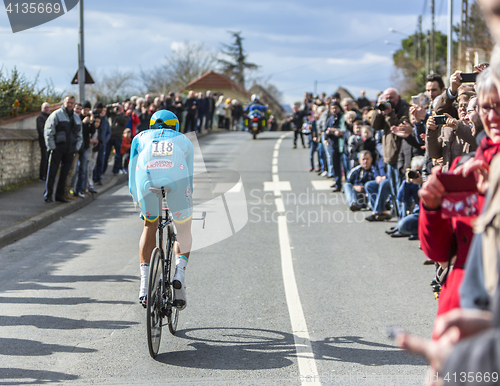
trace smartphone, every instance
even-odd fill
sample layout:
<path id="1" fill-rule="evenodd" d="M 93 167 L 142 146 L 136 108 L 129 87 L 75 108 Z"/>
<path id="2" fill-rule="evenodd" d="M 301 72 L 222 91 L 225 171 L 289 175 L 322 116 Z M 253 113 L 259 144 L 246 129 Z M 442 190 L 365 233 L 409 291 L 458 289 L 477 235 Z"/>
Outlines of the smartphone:
<path id="1" fill-rule="evenodd" d="M 420 105 L 420 97 L 418 96 L 413 96 L 411 97 L 412 99 L 412 103 L 416 105 Z"/>
<path id="2" fill-rule="evenodd" d="M 477 186 L 474 174 L 470 174 L 469 176 L 465 177 L 461 174 L 445 173 L 437 173 L 437 177 L 443 185 L 447 193 L 464 192 L 477 192 Z"/>
<path id="3" fill-rule="evenodd" d="M 460 75 L 462 79 L 461 82 L 464 83 L 475 83 L 478 73 L 461 73 Z"/>
<path id="4" fill-rule="evenodd" d="M 446 124 L 447 116 L 445 115 L 437 115 L 433 117 L 436 124 L 437 125 L 442 125 Z"/>

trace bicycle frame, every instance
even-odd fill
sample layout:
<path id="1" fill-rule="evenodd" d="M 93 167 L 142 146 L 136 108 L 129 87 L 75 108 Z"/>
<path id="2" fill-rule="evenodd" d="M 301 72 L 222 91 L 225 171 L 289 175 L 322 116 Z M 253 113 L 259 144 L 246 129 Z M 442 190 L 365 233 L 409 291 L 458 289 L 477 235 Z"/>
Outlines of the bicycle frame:
<path id="1" fill-rule="evenodd" d="M 166 189 L 162 187 L 163 188 L 157 189 L 151 188 L 150 190 L 157 194 L 159 201 L 159 206 L 158 235 L 158 246 L 161 251 L 162 259 L 164 263 L 164 270 L 163 274 L 164 282 L 164 290 L 165 288 L 164 296 L 167 296 L 163 300 L 166 307 L 163 307 L 163 317 L 170 317 L 172 310 L 172 304 L 166 300 L 172 298 L 170 293 L 171 289 L 170 274 L 172 266 L 172 260 L 171 255 L 173 252 L 174 244 L 176 235 L 172 217 L 168 207 L 163 208 L 163 201 L 166 197 Z M 164 233 L 165 227 L 167 230 L 166 246 L 164 243 Z"/>

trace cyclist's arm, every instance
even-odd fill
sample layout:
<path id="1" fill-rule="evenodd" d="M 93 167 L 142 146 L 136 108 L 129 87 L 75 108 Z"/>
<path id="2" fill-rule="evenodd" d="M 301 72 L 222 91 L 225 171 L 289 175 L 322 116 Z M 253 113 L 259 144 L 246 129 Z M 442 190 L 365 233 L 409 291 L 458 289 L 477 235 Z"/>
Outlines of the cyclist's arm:
<path id="1" fill-rule="evenodd" d="M 190 178 L 191 192 L 193 192 L 193 184 L 194 164 L 194 149 L 192 144 L 190 140 L 186 138 L 187 141 L 188 153 L 186 156 L 186 162 L 189 172 Z"/>
<path id="2" fill-rule="evenodd" d="M 138 157 L 138 145 L 139 141 L 138 140 L 139 136 L 135 136 L 133 140 L 131 146 L 130 152 L 129 171 L 129 190 L 135 202 L 137 203 L 139 202 L 137 193 L 136 178 L 135 173 L 136 175 L 136 169 Z"/>

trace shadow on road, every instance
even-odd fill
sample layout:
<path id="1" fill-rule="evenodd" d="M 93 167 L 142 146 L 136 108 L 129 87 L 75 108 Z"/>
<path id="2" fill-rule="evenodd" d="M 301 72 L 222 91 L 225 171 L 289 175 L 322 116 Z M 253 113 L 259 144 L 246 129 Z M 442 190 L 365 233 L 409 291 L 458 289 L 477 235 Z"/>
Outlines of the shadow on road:
<path id="1" fill-rule="evenodd" d="M 10 338 L 0 338 L 0 355 L 23 356 L 44 356 L 51 355 L 55 353 L 88 353 L 95 352 L 98 350 L 87 348 L 71 346 L 66 346 L 55 344 L 48 344 L 33 340 Z"/>
<path id="2" fill-rule="evenodd" d="M 0 326 L 33 326 L 40 329 L 69 330 L 76 329 L 108 329 L 112 330 L 119 329 L 125 329 L 133 325 L 139 324 L 138 322 L 124 321 L 102 320 L 89 321 L 81 319 L 73 319 L 61 317 L 42 315 L 24 315 L 22 316 L 0 316 Z"/>
<path id="3" fill-rule="evenodd" d="M 193 341 L 187 345 L 193 349 L 184 351 L 168 352 L 158 355 L 156 360 L 167 365 L 217 370 L 260 370 L 286 367 L 292 364 L 297 355 L 292 334 L 278 331 L 260 329 L 215 327 L 203 329 L 189 329 L 176 332 L 176 337 Z M 426 366 L 425 362 L 419 358 L 410 355 L 391 345 L 375 342 L 366 341 L 362 337 L 348 336 L 346 337 L 333 337 L 320 341 L 313 341 L 312 345 L 316 360 L 352 363 L 368 366 L 399 365 Z"/>
<path id="4" fill-rule="evenodd" d="M 37 385 L 49 383 L 59 383 L 64 381 L 75 380 L 79 378 L 78 376 L 74 375 L 57 372 L 40 370 L 29 370 L 17 368 L 0 368 L 0 379 L 2 385 L 22 385 L 37 384 Z"/>

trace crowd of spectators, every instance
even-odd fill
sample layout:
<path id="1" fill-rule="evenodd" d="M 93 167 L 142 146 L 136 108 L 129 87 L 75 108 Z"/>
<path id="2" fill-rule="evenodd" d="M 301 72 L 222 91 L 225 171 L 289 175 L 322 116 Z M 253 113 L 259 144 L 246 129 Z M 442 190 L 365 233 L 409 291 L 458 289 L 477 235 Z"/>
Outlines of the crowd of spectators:
<path id="1" fill-rule="evenodd" d="M 429 350 L 448 344 L 448 351 L 469 333 L 458 334 L 453 342 L 446 341 L 445 320 L 449 327 L 466 321 L 475 327 L 474 333 L 484 333 L 490 338 L 488 354 L 460 352 L 462 359 L 468 355 L 469 365 L 484 369 L 486 357 L 490 367 L 498 371 L 500 358 L 490 350 L 500 347 L 498 328 L 500 321 L 492 322 L 493 312 L 499 304 L 498 283 L 499 243 L 498 221 L 500 203 L 493 209 L 486 209 L 498 191 L 498 176 L 492 181 L 490 174 L 494 160 L 499 164 L 500 138 L 500 48 L 492 54 L 492 66 L 485 62 L 474 67 L 474 81 L 466 81 L 462 71 L 456 71 L 450 76 L 448 88 L 440 75 L 432 73 L 427 76 L 424 90 L 407 102 L 393 86 L 380 93 L 374 102 L 367 101 L 364 94 L 357 100 L 335 94 L 330 97 L 305 94 L 303 102 L 295 105 L 289 121 L 294 132 L 293 149 L 297 148 L 299 137 L 304 148 L 308 147 L 310 154 L 309 171 L 331 180 L 333 192 L 344 192 L 350 211 L 367 210 L 366 221 L 381 222 L 397 218 L 396 224 L 386 230 L 388 237 L 420 240 L 420 247 L 428 258 L 424 263 L 434 265 L 436 272 L 431 284 L 438 298 L 438 311 L 432 342 L 423 343 L 411 335 L 401 334 L 399 342 L 404 347 L 428 357 L 435 371 L 441 370 L 444 362 L 436 363 Z M 488 229 L 490 242 L 487 261 L 484 240 Z M 489 188 L 490 199 L 485 200 Z M 466 341 L 463 346 L 474 344 Z"/>

